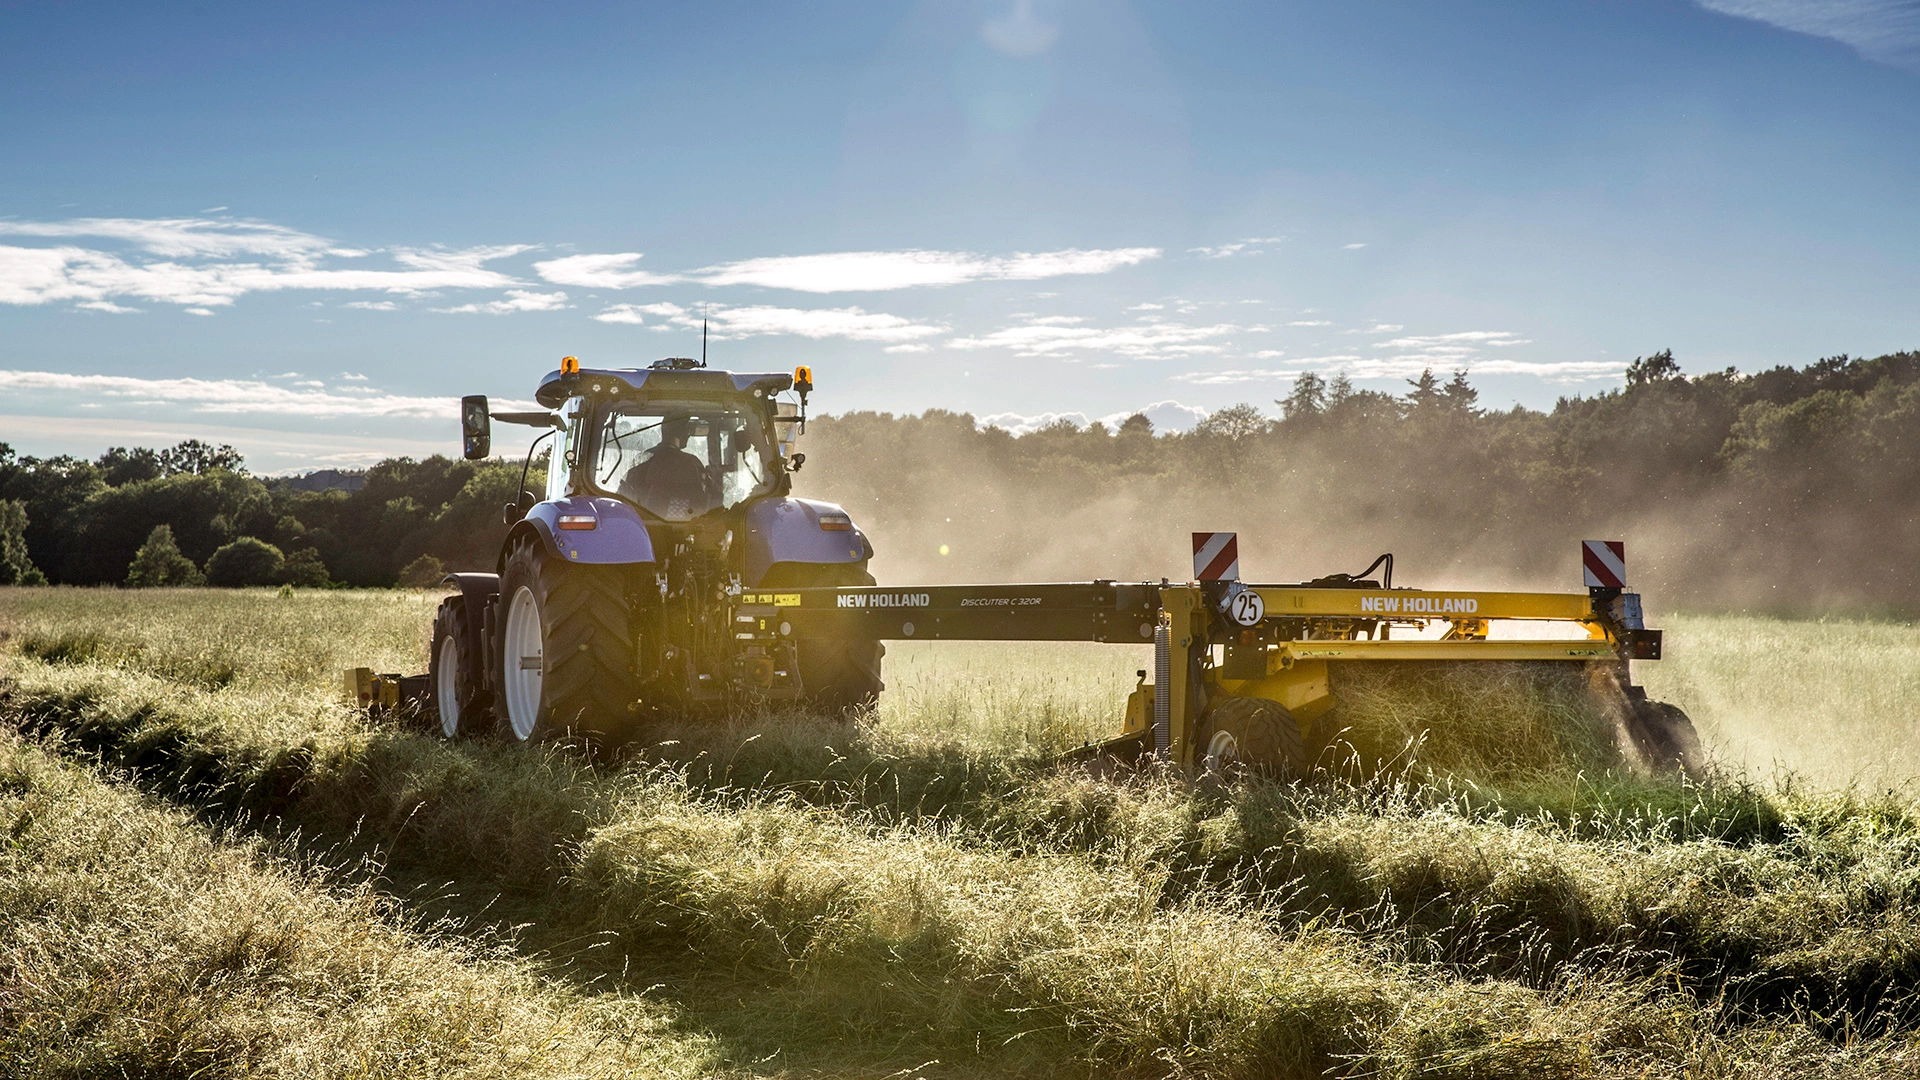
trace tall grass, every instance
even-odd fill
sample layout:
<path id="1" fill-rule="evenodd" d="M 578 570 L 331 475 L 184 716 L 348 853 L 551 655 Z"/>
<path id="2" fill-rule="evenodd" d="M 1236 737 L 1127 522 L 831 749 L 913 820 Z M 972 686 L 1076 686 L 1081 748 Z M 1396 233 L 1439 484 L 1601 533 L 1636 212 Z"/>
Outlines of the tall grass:
<path id="1" fill-rule="evenodd" d="M 1920 778 L 1920 624 L 1846 619 L 1790 620 L 1751 616 L 1677 616 L 1667 619 L 1667 660 L 1635 665 L 1652 695 L 1685 707 L 1724 764 L 1759 777 L 1791 775 L 1812 786 L 1835 789 L 1849 785 L 1912 792 Z"/>
<path id="2" fill-rule="evenodd" d="M 575 973 L 611 979 L 619 1001 L 656 984 L 718 1038 L 724 1062 L 813 1069 L 854 1060 L 881 1073 L 933 1057 L 963 1070 L 1265 1076 L 1345 1072 L 1410 1075 L 1874 1073 L 1909 1063 L 1920 962 L 1920 825 L 1900 800 L 1784 793 L 1732 782 L 1697 788 L 1489 757 L 1497 775 L 1447 778 L 1418 769 L 1298 786 L 1191 783 L 1173 774 L 1097 784 L 1052 757 L 1088 736 L 1133 680 L 1130 658 L 1098 668 L 1072 650 L 896 651 L 878 721 L 852 726 L 785 714 L 686 725 L 633 761 L 599 762 L 560 748 L 530 754 L 489 740 L 450 746 L 332 705 L 329 673 L 294 682 L 238 616 L 207 608 L 205 656 L 233 658 L 234 678 L 215 688 L 161 670 L 166 634 L 111 611 L 116 601 L 164 618 L 165 600 L 85 593 L 75 616 L 3 606 L 11 642 L 0 719 L 131 772 L 150 791 L 218 815 L 376 853 L 395 885 L 433 881 L 442 906 L 527 921 L 528 946 L 568 950 Z M 398 604 L 370 606 L 369 651 L 403 636 Z M 83 657 L 46 644 L 97 634 Z M 1498 686 L 1468 688 L 1457 709 L 1497 695 Z M 967 686 L 986 686 L 984 710 L 964 709 Z M 1438 768 L 1430 735 L 1414 758 Z M 354 656 L 351 638 L 313 647 Z"/>
<path id="3" fill-rule="evenodd" d="M 674 1030 L 672 1010 L 643 1000 L 579 994 L 498 948 L 441 930 L 407 932 L 394 925 L 394 903 L 367 889 L 315 888 L 293 865 L 271 859 L 254 844 L 218 840 L 180 812 L 155 807 L 133 794 L 0 733 L 0 927 L 0 1073 L 21 1078 L 91 1076 L 186 1077 L 258 1075 L 321 1077 L 697 1076 L 715 1069 L 711 1042 Z"/>

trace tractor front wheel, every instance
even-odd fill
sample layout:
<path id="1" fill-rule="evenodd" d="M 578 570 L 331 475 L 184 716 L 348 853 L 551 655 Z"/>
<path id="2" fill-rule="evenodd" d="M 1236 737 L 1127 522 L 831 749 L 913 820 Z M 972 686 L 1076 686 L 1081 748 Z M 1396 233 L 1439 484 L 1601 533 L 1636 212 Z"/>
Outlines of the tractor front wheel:
<path id="1" fill-rule="evenodd" d="M 1304 775 L 1307 766 L 1304 742 L 1297 720 L 1285 707 L 1274 701 L 1254 697 L 1218 696 L 1204 714 L 1198 728 L 1197 757 L 1208 773 L 1226 775 L 1247 770 L 1283 780 Z"/>
<path id="2" fill-rule="evenodd" d="M 881 665 L 886 648 L 880 641 L 867 639 L 835 639 L 798 641 L 797 656 L 805 703 L 838 715 L 871 707 L 884 687 Z M 834 564 L 780 563 L 771 568 L 758 587 L 764 589 L 820 587 L 871 586 L 877 582 L 862 563 Z"/>
<path id="3" fill-rule="evenodd" d="M 567 563 L 548 554 L 540 537 L 526 536 L 517 541 L 506 559 L 500 597 L 500 715 L 504 734 L 521 743 L 574 734 L 614 743 L 625 739 L 635 722 L 638 693 L 633 605 L 621 567 Z"/>

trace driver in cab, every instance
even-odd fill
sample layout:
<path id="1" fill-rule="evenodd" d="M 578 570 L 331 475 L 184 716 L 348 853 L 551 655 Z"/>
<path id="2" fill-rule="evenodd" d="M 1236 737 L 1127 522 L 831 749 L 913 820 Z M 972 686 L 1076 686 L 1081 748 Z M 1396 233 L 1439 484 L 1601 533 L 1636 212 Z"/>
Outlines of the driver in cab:
<path id="1" fill-rule="evenodd" d="M 703 462 L 685 448 L 693 432 L 694 421 L 686 414 L 670 414 L 661 422 L 662 440 L 647 455 L 627 472 L 618 489 L 621 496 L 667 519 L 683 520 L 708 511 L 717 501 L 717 485 Z"/>

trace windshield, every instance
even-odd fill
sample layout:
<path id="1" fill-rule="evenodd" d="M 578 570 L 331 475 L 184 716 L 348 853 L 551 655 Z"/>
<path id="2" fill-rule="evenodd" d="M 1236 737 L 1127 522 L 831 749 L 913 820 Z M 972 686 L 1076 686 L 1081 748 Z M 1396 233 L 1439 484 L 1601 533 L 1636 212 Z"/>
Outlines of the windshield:
<path id="1" fill-rule="evenodd" d="M 682 522 L 716 509 L 730 508 L 753 495 L 771 480 L 766 453 L 756 445 L 763 429 L 758 417 L 716 404 L 651 402 L 616 405 L 605 412 L 600 423 L 593 477 L 596 488 L 612 492 L 663 519 Z"/>

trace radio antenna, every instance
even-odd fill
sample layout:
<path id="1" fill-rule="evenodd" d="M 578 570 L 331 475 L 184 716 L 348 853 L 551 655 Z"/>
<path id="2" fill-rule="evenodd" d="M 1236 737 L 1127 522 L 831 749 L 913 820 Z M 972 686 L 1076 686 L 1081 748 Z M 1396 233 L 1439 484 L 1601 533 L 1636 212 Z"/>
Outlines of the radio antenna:
<path id="1" fill-rule="evenodd" d="M 703 315 L 702 343 L 701 358 L 701 368 L 707 367 L 707 353 L 708 319 Z"/>

